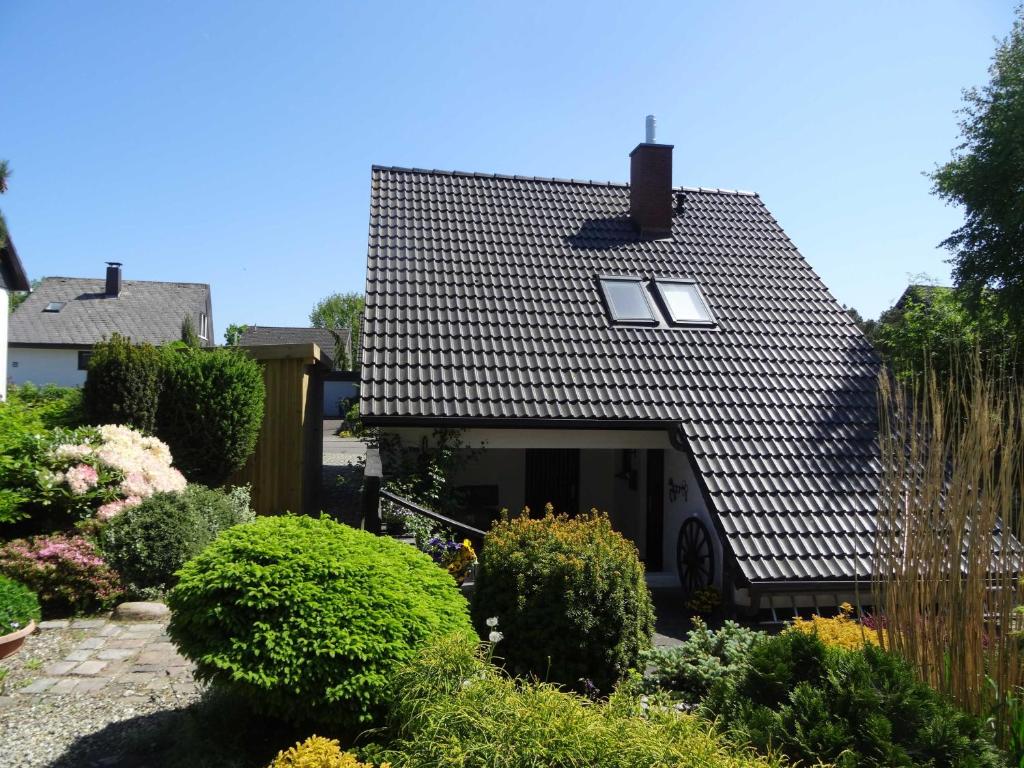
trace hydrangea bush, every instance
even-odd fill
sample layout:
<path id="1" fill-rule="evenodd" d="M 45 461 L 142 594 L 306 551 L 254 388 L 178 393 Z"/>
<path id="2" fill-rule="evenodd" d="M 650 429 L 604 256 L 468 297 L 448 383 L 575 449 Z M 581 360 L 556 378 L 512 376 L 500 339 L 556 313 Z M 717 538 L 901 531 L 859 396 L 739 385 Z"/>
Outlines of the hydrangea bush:
<path id="1" fill-rule="evenodd" d="M 64 615 L 70 613 L 86 613 L 110 607 L 122 594 L 119 578 L 107 565 L 94 544 L 83 536 L 57 534 L 10 541 L 0 548 L 0 572 L 26 585 L 37 594 L 45 612 L 50 615 Z"/>

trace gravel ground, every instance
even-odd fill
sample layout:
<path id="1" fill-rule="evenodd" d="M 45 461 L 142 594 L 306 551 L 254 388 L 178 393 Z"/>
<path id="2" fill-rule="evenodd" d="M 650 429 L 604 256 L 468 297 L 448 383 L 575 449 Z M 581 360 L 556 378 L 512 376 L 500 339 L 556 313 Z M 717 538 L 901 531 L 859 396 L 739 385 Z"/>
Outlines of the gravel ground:
<path id="1" fill-rule="evenodd" d="M 0 669 L 8 670 L 0 688 L 0 766 L 7 768 L 40 768 L 44 766 L 87 768 L 92 766 L 155 765 L 160 764 L 128 757 L 126 753 L 145 751 L 147 742 L 159 741 L 173 720 L 184 716 L 185 708 L 201 697 L 197 685 L 167 685 L 151 691 L 146 685 L 111 683 L 98 690 L 74 691 L 66 694 L 46 692 L 36 694 L 25 692 L 43 681 L 48 667 L 75 653 L 75 648 L 88 640 L 99 628 L 69 628 L 37 630 L 18 653 L 0 662 Z M 75 684 L 75 677 L 61 678 Z M 78 684 L 87 682 L 83 676 Z"/>

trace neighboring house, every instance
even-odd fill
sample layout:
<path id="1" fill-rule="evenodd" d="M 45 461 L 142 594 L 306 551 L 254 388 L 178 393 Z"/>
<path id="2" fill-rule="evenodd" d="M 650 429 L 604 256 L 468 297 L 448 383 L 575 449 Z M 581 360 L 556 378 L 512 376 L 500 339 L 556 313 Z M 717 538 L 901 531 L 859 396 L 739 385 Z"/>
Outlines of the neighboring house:
<path id="1" fill-rule="evenodd" d="M 397 436 L 411 450 L 438 428 L 459 428 L 468 447 L 485 449 L 458 475 L 476 522 L 498 508 L 540 510 L 550 501 L 557 511 L 607 510 L 618 530 L 635 542 L 650 572 L 677 572 L 687 590 L 714 584 L 734 604 L 756 608 L 794 602 L 804 605 L 869 593 L 879 469 L 876 445 L 876 354 L 755 193 L 672 187 L 672 146 L 644 142 L 631 153 L 630 184 L 373 167 L 360 406 L 364 423 Z"/>
<path id="2" fill-rule="evenodd" d="M 328 359 L 326 363 L 335 369 L 324 375 L 323 412 L 325 417 L 345 416 L 342 405 L 358 395 L 358 373 L 348 370 L 348 363 L 351 359 L 351 331 L 347 329 L 332 330 L 310 327 L 301 328 L 289 327 L 276 327 L 249 325 L 244 328 L 238 343 L 241 347 L 315 342 Z"/>
<path id="3" fill-rule="evenodd" d="M 0 309 L 0 364 L 6 375 L 0 376 L 0 401 L 6 400 L 8 378 L 7 371 L 9 310 L 10 292 L 28 291 L 30 287 L 25 271 L 4 224 L 2 217 L 0 217 L 0 295 L 3 305 Z"/>
<path id="4" fill-rule="evenodd" d="M 180 340 L 186 317 L 191 320 L 203 346 L 213 346 L 213 326 L 211 292 L 208 284 L 128 280 L 122 280 L 121 263 L 110 262 L 104 279 L 53 277 L 44 278 L 12 315 L 10 321 L 8 376 L 13 383 L 57 384 L 63 386 L 79 386 L 84 383 L 93 345 L 117 333 L 137 343 L 147 342 L 156 345 Z"/>

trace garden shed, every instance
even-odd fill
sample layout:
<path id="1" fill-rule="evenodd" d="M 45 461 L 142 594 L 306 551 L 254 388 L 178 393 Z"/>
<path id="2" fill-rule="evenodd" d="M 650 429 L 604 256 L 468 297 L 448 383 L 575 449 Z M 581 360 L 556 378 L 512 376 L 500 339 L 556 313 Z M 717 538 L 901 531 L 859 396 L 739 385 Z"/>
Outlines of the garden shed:
<path id="1" fill-rule="evenodd" d="M 322 459 L 323 381 L 333 362 L 315 342 L 246 347 L 244 351 L 261 364 L 266 390 L 264 419 L 256 449 L 243 468 L 232 477 L 232 484 L 252 484 L 252 505 L 258 515 L 288 512 L 315 514 L 319 511 Z"/>

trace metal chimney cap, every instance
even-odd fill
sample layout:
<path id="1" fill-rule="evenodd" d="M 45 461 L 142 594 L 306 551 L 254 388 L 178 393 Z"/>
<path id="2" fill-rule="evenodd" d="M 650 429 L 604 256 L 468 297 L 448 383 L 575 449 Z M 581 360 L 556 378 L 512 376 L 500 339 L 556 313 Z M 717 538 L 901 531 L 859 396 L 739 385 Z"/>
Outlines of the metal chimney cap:
<path id="1" fill-rule="evenodd" d="M 656 143 L 656 117 L 652 114 L 646 115 L 646 128 L 645 143 L 651 144 Z"/>
<path id="2" fill-rule="evenodd" d="M 116 267 L 120 267 L 124 264 L 122 262 L 108 261 L 109 262 L 105 262 L 107 266 Z"/>

